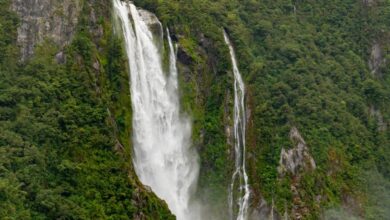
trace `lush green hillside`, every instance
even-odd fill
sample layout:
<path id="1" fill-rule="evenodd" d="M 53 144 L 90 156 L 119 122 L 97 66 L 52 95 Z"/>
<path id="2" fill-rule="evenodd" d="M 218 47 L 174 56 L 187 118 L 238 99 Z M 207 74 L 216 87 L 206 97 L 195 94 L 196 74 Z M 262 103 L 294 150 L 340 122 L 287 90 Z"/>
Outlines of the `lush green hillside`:
<path id="1" fill-rule="evenodd" d="M 66 64 L 58 64 L 55 58 L 58 48 L 49 41 L 36 48 L 34 57 L 25 63 L 19 63 L 19 57 L 15 43 L 18 18 L 8 10 L 9 6 L 8 1 L 0 0 L 0 26 L 1 30 L 0 49 L 1 53 L 0 66 L 0 219 L 173 219 L 166 205 L 139 183 L 132 169 L 130 155 L 128 127 L 132 120 L 125 121 L 130 113 L 130 100 L 121 99 L 120 92 L 128 92 L 128 80 L 120 41 L 112 35 L 112 29 L 109 2 L 96 0 L 91 7 L 84 5 L 82 18 L 72 44 L 66 50 Z M 95 39 L 90 32 L 92 28 L 88 16 L 92 6 L 101 17 L 101 22 L 106 34 Z M 118 116 L 118 122 L 114 123 L 113 116 Z M 97 67 L 93 68 L 93 63 L 99 63 Z M 111 116 L 107 111 L 111 107 Z M 127 113 L 121 113 L 125 108 Z"/>
<path id="2" fill-rule="evenodd" d="M 211 213 L 226 213 L 219 210 L 227 207 L 227 191 L 233 164 L 233 155 L 226 130 L 232 124 L 233 80 L 228 49 L 223 41 L 222 30 L 226 30 L 234 43 L 240 67 L 247 89 L 246 101 L 249 115 L 247 164 L 252 191 L 251 208 L 256 209 L 263 197 L 269 204 L 274 201 L 278 213 L 288 213 L 292 219 L 346 218 L 387 219 L 390 215 L 388 205 L 390 201 L 390 58 L 390 3 L 386 0 L 367 1 L 357 0 L 184 0 L 135 0 L 136 5 L 154 12 L 165 26 L 169 27 L 174 39 L 179 45 L 178 56 L 179 62 L 181 97 L 183 108 L 193 119 L 193 142 L 200 154 L 201 166 L 198 195 Z M 134 218 L 159 219 L 172 218 L 166 206 L 138 182 L 131 165 L 131 113 L 126 65 L 121 39 L 114 35 L 109 0 L 85 0 L 79 24 L 72 43 L 65 50 L 66 62 L 57 62 L 54 58 L 58 52 L 56 45 L 48 41 L 38 47 L 33 58 L 25 63 L 20 63 L 16 41 L 18 18 L 9 8 L 9 0 L 0 0 L 0 219 L 130 219 Z M 317 168 L 313 170 L 300 169 L 297 173 L 279 174 L 278 167 L 282 148 L 291 149 L 297 144 L 289 138 L 289 131 L 296 126 L 305 141 Z M 369 64 L 373 45 L 378 45 L 382 52 L 377 70 L 373 74 Z M 95 23 L 91 21 L 90 15 L 92 8 L 98 16 Z M 104 34 L 97 36 L 96 26 L 102 27 Z"/>
<path id="3" fill-rule="evenodd" d="M 378 41 L 383 51 L 383 59 L 387 56 L 389 38 L 390 4 L 386 1 L 347 1 L 343 0 L 323 1 L 234 1 L 140 1 L 135 2 L 153 11 L 174 31 L 183 50 L 191 57 L 192 75 L 186 78 L 193 87 L 188 89 L 188 83 L 183 85 L 183 104 L 193 112 L 195 127 L 194 138 L 201 137 L 199 146 L 202 164 L 200 182 L 201 192 L 207 192 L 211 200 L 220 199 L 229 180 L 229 147 L 226 143 L 224 125 L 230 121 L 225 108 L 232 105 L 232 78 L 227 49 L 222 40 L 222 27 L 226 29 L 234 42 L 240 66 L 248 88 L 247 102 L 250 113 L 249 133 L 247 139 L 249 143 L 248 161 L 251 184 L 256 197 L 252 200 L 252 207 L 257 207 L 261 194 L 269 203 L 273 198 L 280 213 L 288 212 L 293 219 L 300 215 L 308 219 L 316 219 L 327 210 L 346 209 L 354 215 L 371 219 L 387 219 L 389 210 L 385 207 L 389 199 L 389 187 L 378 188 L 375 182 L 368 181 L 374 174 L 385 184 L 389 184 L 390 131 L 381 127 L 380 116 L 388 124 L 390 116 L 388 108 L 390 101 L 390 80 L 388 62 L 382 62 L 379 68 L 382 74 L 372 74 L 368 64 L 373 44 Z M 297 127 L 305 140 L 318 168 L 314 171 L 280 177 L 277 171 L 281 149 L 294 147 L 288 136 L 293 125 Z M 379 110 L 381 116 L 376 115 L 371 109 Z"/>

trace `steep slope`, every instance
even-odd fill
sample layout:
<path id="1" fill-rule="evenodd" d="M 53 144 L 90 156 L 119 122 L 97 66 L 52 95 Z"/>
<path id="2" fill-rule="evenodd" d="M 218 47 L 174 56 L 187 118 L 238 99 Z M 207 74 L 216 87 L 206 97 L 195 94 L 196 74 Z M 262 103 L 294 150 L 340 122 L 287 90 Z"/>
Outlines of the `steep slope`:
<path id="1" fill-rule="evenodd" d="M 236 49 L 240 69 L 247 84 L 248 126 L 247 142 L 248 146 L 247 158 L 249 177 L 252 192 L 251 205 L 255 219 L 260 215 L 269 215 L 273 200 L 277 211 L 294 219 L 318 219 L 320 215 L 327 219 L 327 210 L 345 210 L 350 215 L 370 219 L 385 219 L 387 215 L 386 200 L 374 204 L 375 198 L 383 196 L 367 182 L 367 175 L 381 175 L 388 183 L 389 175 L 387 170 L 390 152 L 389 129 L 385 129 L 390 121 L 388 109 L 390 93 L 386 59 L 389 28 L 389 3 L 385 1 L 270 1 L 185 1 L 136 1 L 136 3 L 157 13 L 163 23 L 169 26 L 181 47 L 180 61 L 189 67 L 183 69 L 182 97 L 183 105 L 192 110 L 194 119 L 194 139 L 198 144 L 201 158 L 200 195 L 205 202 L 216 206 L 214 211 L 226 206 L 226 190 L 234 161 L 232 141 L 232 87 L 233 79 L 227 56 L 228 52 L 219 34 L 222 28 L 226 28 Z M 309 156 L 292 157 L 298 165 L 295 172 L 282 175 L 278 174 L 279 160 L 301 145 L 288 135 L 296 128 L 305 143 L 304 154 Z M 387 198 L 389 190 L 381 189 Z"/>
<path id="2" fill-rule="evenodd" d="M 234 76 L 228 48 L 221 33 L 225 29 L 235 50 L 239 69 L 246 87 L 244 99 L 247 111 L 246 143 L 246 167 L 250 188 L 249 219 L 269 218 L 312 219 L 385 219 L 389 217 L 390 179 L 390 64 L 389 59 L 390 37 L 390 2 L 383 0 L 260 0 L 185 0 L 134 0 L 135 4 L 156 14 L 163 26 L 170 28 L 172 40 L 177 43 L 178 71 L 181 109 L 189 114 L 193 121 L 192 141 L 199 153 L 200 167 L 197 195 L 202 205 L 203 219 L 229 219 L 228 190 L 235 167 L 234 138 Z M 85 219 L 164 219 L 175 218 L 168 212 L 167 206 L 138 181 L 132 166 L 132 118 L 126 60 L 121 39 L 115 33 L 111 19 L 111 1 L 105 0 L 64 1 L 66 7 L 62 8 L 54 1 L 42 0 L 36 1 L 2 0 L 0 6 L 0 136 L 0 217 L 40 219 L 66 218 Z"/>
<path id="3" fill-rule="evenodd" d="M 0 1 L 0 26 L 2 35 L 0 41 L 1 58 L 0 73 L 1 77 L 0 88 L 0 219 L 174 219 L 164 202 L 159 199 L 139 182 L 132 168 L 129 137 L 131 124 L 122 117 L 131 117 L 128 83 L 125 58 L 120 40 L 113 35 L 113 26 L 111 22 L 111 1 L 64 1 L 60 2 L 52 1 L 14 1 L 12 8 L 10 1 Z M 74 4 L 77 12 L 72 12 Z M 17 14 L 10 10 L 16 10 Z"/>

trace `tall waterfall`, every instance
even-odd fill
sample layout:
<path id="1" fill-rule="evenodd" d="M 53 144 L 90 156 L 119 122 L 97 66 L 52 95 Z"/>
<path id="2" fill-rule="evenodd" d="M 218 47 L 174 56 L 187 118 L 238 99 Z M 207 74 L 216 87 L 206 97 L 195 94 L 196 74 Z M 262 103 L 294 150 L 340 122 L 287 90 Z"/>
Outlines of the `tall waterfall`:
<path id="1" fill-rule="evenodd" d="M 246 220 L 247 216 L 250 193 L 247 175 L 245 165 L 245 157 L 246 147 L 245 143 L 246 129 L 246 117 L 244 97 L 245 95 L 245 87 L 237 65 L 234 49 L 226 32 L 223 32 L 225 41 L 229 48 L 233 68 L 234 78 L 234 130 L 235 166 L 235 170 L 232 176 L 232 180 L 229 195 L 230 200 L 229 202 L 232 219 L 236 218 L 238 220 Z M 238 213 L 235 213 L 235 211 L 238 204 Z"/>
<path id="2" fill-rule="evenodd" d="M 155 194 L 167 202 L 170 209 L 176 216 L 180 220 L 194 219 L 193 205 L 190 205 L 191 197 L 195 187 L 199 171 L 198 158 L 196 151 L 191 148 L 191 124 L 188 118 L 181 116 L 179 103 L 175 48 L 168 34 L 167 39 L 169 47 L 169 65 L 163 65 L 164 43 L 164 32 L 161 24 L 153 14 L 135 7 L 132 3 L 119 0 L 113 0 L 115 13 L 119 18 L 123 32 L 130 70 L 130 86 L 133 111 L 133 145 L 134 150 L 133 161 L 136 172 L 142 183 L 151 187 Z"/>

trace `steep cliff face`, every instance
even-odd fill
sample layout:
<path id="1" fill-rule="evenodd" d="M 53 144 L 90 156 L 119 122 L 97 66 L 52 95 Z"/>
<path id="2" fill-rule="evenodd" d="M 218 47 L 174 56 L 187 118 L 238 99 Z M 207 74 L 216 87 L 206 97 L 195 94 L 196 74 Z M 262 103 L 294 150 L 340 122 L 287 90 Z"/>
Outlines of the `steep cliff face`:
<path id="1" fill-rule="evenodd" d="M 12 9 L 20 16 L 20 25 L 18 28 L 18 33 L 17 42 L 21 49 L 21 59 L 25 60 L 33 55 L 35 46 L 41 43 L 46 39 L 55 43 L 61 48 L 67 44 L 69 44 L 75 32 L 76 26 L 78 22 L 79 16 L 82 6 L 82 1 L 76 0 L 64 0 L 60 1 L 54 0 L 12 0 Z"/>
<path id="2" fill-rule="evenodd" d="M 380 69 L 382 66 L 386 61 L 384 58 L 384 54 L 382 46 L 379 42 L 375 42 L 372 47 L 369 61 L 369 67 L 371 71 L 371 72 L 374 76 L 379 78 L 382 77 L 382 73 L 381 73 Z"/>

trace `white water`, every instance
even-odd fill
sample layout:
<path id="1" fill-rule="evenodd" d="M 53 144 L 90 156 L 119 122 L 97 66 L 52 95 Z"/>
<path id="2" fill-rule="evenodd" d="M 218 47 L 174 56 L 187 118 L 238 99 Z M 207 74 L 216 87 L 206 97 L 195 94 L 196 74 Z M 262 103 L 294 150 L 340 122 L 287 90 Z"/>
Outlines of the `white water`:
<path id="1" fill-rule="evenodd" d="M 163 64 L 164 37 L 161 24 L 154 16 L 147 12 L 137 9 L 132 3 L 113 0 L 115 13 L 120 18 L 130 69 L 130 85 L 133 113 L 133 130 L 134 150 L 133 161 L 136 172 L 142 183 L 149 186 L 161 198 L 166 201 L 170 209 L 179 220 L 193 219 L 194 212 L 190 204 L 192 195 L 197 179 L 199 170 L 197 153 L 190 147 L 191 133 L 191 124 L 188 118 L 182 117 L 180 113 L 175 50 L 168 33 L 169 53 L 169 71 L 164 71 Z M 160 28 L 160 34 L 152 33 L 150 26 L 151 22 Z"/>
<path id="2" fill-rule="evenodd" d="M 232 219 L 236 218 L 238 220 L 246 220 L 247 216 L 249 201 L 250 193 L 248 181 L 248 177 L 246 172 L 245 163 L 245 159 L 246 145 L 245 141 L 246 131 L 246 117 L 244 97 L 245 95 L 245 87 L 240 73 L 238 68 L 237 61 L 235 55 L 234 49 L 225 31 L 223 32 L 225 41 L 229 48 L 233 68 L 234 78 L 234 134 L 235 142 L 234 140 L 235 156 L 235 170 L 232 176 L 232 180 L 230 188 L 229 196 L 230 200 L 229 202 L 231 213 Z M 234 208 L 238 206 L 238 213 L 234 213 L 236 208 Z M 236 196 L 237 193 L 234 192 L 238 189 L 238 195 Z"/>

